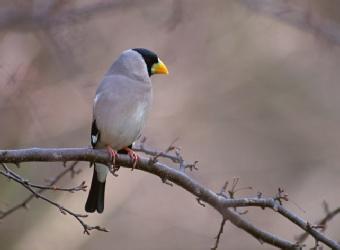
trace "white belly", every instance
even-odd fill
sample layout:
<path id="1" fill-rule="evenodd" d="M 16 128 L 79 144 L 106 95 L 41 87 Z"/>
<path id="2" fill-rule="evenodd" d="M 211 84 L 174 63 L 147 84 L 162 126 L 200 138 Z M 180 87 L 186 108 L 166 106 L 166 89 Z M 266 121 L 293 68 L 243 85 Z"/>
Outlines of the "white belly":
<path id="1" fill-rule="evenodd" d="M 149 104 L 145 102 L 140 103 L 132 105 L 129 107 L 125 107 L 120 109 L 115 108 L 105 107 L 105 109 L 97 109 L 95 116 L 97 126 L 100 132 L 100 142 L 97 147 L 104 147 L 110 145 L 114 149 L 118 150 L 128 146 L 132 144 L 136 140 L 140 134 L 142 129 L 144 126 L 147 114 L 148 114 Z"/>

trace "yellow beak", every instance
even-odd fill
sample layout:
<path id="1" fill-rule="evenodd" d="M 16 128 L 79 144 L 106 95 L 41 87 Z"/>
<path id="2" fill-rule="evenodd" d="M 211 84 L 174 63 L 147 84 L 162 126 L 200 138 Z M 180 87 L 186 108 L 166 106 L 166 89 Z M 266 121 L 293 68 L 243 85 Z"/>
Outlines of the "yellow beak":
<path id="1" fill-rule="evenodd" d="M 158 63 L 153 64 L 153 65 L 151 69 L 151 73 L 154 74 L 169 74 L 169 72 L 165 64 L 159 59 L 158 58 Z"/>

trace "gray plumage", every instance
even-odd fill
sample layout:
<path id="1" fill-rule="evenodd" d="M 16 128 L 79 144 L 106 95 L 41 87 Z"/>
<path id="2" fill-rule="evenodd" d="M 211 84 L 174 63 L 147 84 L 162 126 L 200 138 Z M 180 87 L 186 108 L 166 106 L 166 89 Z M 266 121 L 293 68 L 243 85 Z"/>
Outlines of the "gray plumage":
<path id="1" fill-rule="evenodd" d="M 96 148 L 102 148 L 109 144 L 113 149 L 118 150 L 128 146 L 134 142 L 138 137 L 145 123 L 146 118 L 149 111 L 152 100 L 152 87 L 150 78 L 147 71 L 146 65 L 142 57 L 138 52 L 132 50 L 128 50 L 123 52 L 119 58 L 113 64 L 105 76 L 98 88 L 96 94 L 93 111 L 93 118 L 96 122 L 97 127 L 100 132 L 100 141 L 97 143 Z"/>
<path id="2" fill-rule="evenodd" d="M 151 66 L 161 62 L 153 52 L 143 49 L 131 49 L 123 52 L 119 57 L 112 65 L 97 89 L 94 101 L 93 114 L 93 120 L 91 138 L 91 143 L 94 148 L 105 148 L 109 146 L 113 149 L 118 151 L 131 145 L 139 136 L 147 118 L 152 100 L 153 95 L 151 82 L 150 78 Z M 90 192 L 85 207 L 86 212 L 102 212 L 104 208 L 105 183 L 108 172 L 108 168 L 101 164 L 95 164 L 93 177 Z M 145 57 L 144 53 L 149 57 Z"/>

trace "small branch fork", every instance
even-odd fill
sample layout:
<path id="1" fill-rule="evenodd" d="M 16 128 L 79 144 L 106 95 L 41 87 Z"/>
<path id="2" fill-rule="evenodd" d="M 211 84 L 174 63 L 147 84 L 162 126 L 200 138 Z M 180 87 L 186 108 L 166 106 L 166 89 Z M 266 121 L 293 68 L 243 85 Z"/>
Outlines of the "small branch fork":
<path id="1" fill-rule="evenodd" d="M 28 209 L 28 203 L 34 198 L 39 198 L 54 206 L 58 208 L 61 213 L 65 215 L 68 214 L 74 217 L 83 227 L 84 233 L 89 234 L 91 230 L 96 230 L 108 232 L 108 230 L 102 227 L 98 226 L 91 226 L 87 224 L 82 220 L 89 215 L 75 213 L 43 195 L 41 194 L 47 190 L 62 191 L 66 191 L 72 193 L 79 191 L 86 191 L 87 186 L 86 186 L 84 181 L 79 185 L 75 187 L 69 188 L 60 188 L 55 185 L 58 181 L 68 173 L 71 173 L 71 176 L 79 172 L 75 170 L 76 162 L 74 162 L 46 185 L 38 185 L 30 183 L 29 181 L 24 179 L 19 175 L 13 171 L 4 163 L 0 163 L 3 170 L 0 170 L 0 174 L 6 177 L 10 180 L 12 180 L 20 184 L 25 188 L 31 192 L 31 195 L 29 196 L 22 202 L 5 211 L 0 211 L 0 220 L 13 213 L 19 209 L 22 208 Z"/>
<path id="2" fill-rule="evenodd" d="M 325 231 L 327 227 L 327 223 L 331 221 L 337 214 L 340 214 L 340 207 L 337 208 L 331 211 L 327 202 L 325 200 L 323 203 L 324 213 L 325 211 L 325 216 L 314 225 L 308 225 L 312 228 L 316 228 L 321 230 L 321 232 L 324 232 Z M 299 244 L 302 244 L 307 239 L 310 234 L 307 232 L 305 232 L 300 235 L 296 237 L 295 238 Z M 316 240 L 316 245 L 317 247 L 318 243 Z"/>
<path id="3" fill-rule="evenodd" d="M 80 185 L 70 188 L 61 188 L 56 186 L 52 184 L 46 185 L 39 185 L 30 183 L 29 181 L 24 179 L 13 171 L 9 169 L 9 168 L 5 163 L 1 163 L 1 165 L 4 170 L 0 170 L 0 174 L 21 184 L 24 185 L 30 186 L 31 188 L 35 188 L 43 190 L 65 191 L 72 193 L 76 192 L 77 191 L 86 191 L 87 186 L 85 185 L 85 181 L 83 181 Z M 68 168 L 69 171 L 72 168 Z"/>
<path id="4" fill-rule="evenodd" d="M 194 163 L 192 168 L 188 167 L 190 164 L 185 163 L 179 149 L 172 144 L 164 151 L 152 150 L 146 147 L 143 142 L 139 145 L 134 147 L 134 150 L 145 153 L 149 157 L 141 157 L 137 164 L 136 169 L 151 173 L 161 178 L 166 183 L 176 184 L 194 195 L 200 204 L 209 204 L 219 212 L 222 216 L 223 220 L 213 249 L 217 249 L 224 225 L 227 220 L 234 225 L 253 236 L 262 243 L 266 243 L 282 249 L 302 249 L 303 246 L 299 242 L 292 242 L 279 237 L 263 230 L 255 226 L 242 217 L 243 212 L 238 211 L 236 208 L 243 207 L 259 207 L 263 209 L 269 208 L 278 213 L 296 225 L 303 231 L 315 239 L 316 242 L 322 243 L 333 249 L 340 249 L 340 244 L 326 236 L 318 229 L 283 206 L 283 202 L 288 201 L 288 197 L 281 188 L 275 196 L 266 198 L 259 194 L 253 197 L 235 198 L 236 192 L 246 189 L 251 189 L 250 187 L 242 188 L 236 188 L 239 180 L 235 178 L 229 190 L 227 181 L 218 194 L 200 184 L 185 173 L 185 169 L 196 169 L 196 163 Z M 56 149 L 38 148 L 30 148 L 32 149 L 9 150 L 0 150 L 0 162 L 17 164 L 23 162 L 30 162 L 34 161 L 53 162 L 59 161 L 63 162 L 72 161 L 79 161 L 96 162 L 110 165 L 110 157 L 106 150 L 98 150 L 86 148 L 60 148 Z M 31 192 L 35 196 L 59 208 L 62 212 L 73 216 L 83 225 L 85 234 L 94 229 L 107 232 L 107 230 L 98 226 L 92 227 L 85 224 L 82 219 L 87 215 L 76 214 L 41 195 L 41 192 L 49 189 L 40 189 L 39 185 L 32 187 L 25 181 L 17 181 L 19 179 L 10 173 L 4 168 L 4 175 L 18 182 Z M 116 159 L 116 164 L 126 168 L 131 168 L 133 163 L 127 155 L 118 155 Z M 157 161 L 161 158 L 169 159 L 173 162 L 179 165 L 178 170 Z M 339 212 L 334 212 L 326 218 L 326 223 Z M 82 186 L 78 187 L 82 191 Z M 35 187 L 39 191 L 34 191 Z M 24 200 L 22 204 L 26 204 Z"/>
<path id="5" fill-rule="evenodd" d="M 159 158 L 168 159 L 172 161 L 174 163 L 179 165 L 179 170 L 183 172 L 187 169 L 191 171 L 196 170 L 198 170 L 198 161 L 194 161 L 193 163 L 186 163 L 183 158 L 181 154 L 181 150 L 179 147 L 175 146 L 175 143 L 179 140 L 177 139 L 176 139 L 163 151 L 156 150 L 149 148 L 145 145 L 146 141 L 146 137 L 143 137 L 140 142 L 139 144 L 133 145 L 133 149 L 138 152 L 141 152 L 149 156 L 153 156 L 149 159 L 151 164 L 157 163 Z"/>

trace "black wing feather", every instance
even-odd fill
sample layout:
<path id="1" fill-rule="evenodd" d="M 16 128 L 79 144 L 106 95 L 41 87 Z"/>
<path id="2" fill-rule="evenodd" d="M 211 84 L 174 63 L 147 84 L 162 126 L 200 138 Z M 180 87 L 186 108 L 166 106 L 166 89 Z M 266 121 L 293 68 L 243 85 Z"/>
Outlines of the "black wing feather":
<path id="1" fill-rule="evenodd" d="M 85 207 L 86 212 L 92 213 L 96 211 L 96 209 L 98 213 L 102 213 L 104 209 L 105 184 L 105 182 L 102 183 L 97 180 L 97 173 L 94 167 L 94 171 L 91 186 Z M 93 120 L 92 124 L 91 133 L 91 144 L 93 148 L 95 148 L 100 139 L 100 132 L 96 124 L 96 120 Z M 122 149 L 117 152 L 121 154 L 126 154 L 127 152 L 123 149 Z M 131 149 L 132 145 L 127 146 Z"/>
<path id="2" fill-rule="evenodd" d="M 91 144 L 94 149 L 96 145 L 99 142 L 100 138 L 100 132 L 96 124 L 96 120 L 94 119 L 92 123 L 91 134 Z"/>

